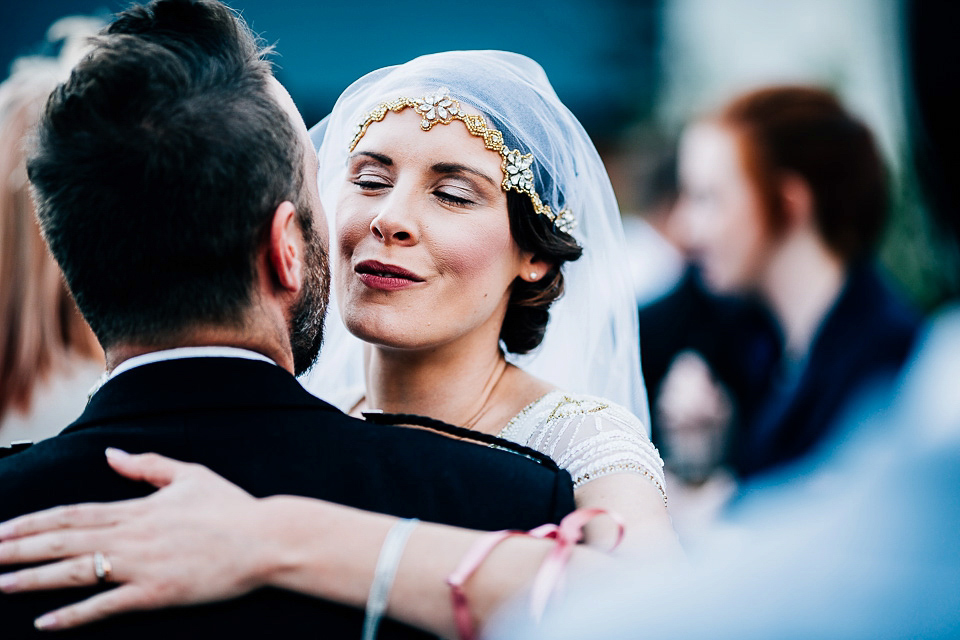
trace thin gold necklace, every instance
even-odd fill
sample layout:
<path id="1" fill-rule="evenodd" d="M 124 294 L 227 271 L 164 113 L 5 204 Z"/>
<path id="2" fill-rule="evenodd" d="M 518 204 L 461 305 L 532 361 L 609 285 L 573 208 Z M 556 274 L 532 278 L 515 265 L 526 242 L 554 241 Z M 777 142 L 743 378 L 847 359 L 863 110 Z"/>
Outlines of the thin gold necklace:
<path id="1" fill-rule="evenodd" d="M 473 430 L 477 424 L 489 408 L 490 401 L 503 378 L 508 366 L 506 360 L 501 358 L 498 369 L 491 378 L 486 386 L 486 390 L 482 395 L 483 400 L 477 412 L 469 419 L 464 422 L 463 426 L 464 428 Z"/>

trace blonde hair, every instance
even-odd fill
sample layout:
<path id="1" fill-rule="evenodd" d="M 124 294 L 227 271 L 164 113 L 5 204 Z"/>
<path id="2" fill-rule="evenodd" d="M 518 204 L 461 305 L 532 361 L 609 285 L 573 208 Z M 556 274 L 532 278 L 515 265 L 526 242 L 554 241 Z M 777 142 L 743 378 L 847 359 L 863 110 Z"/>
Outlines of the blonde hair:
<path id="1" fill-rule="evenodd" d="M 65 41 L 58 58 L 36 56 L 19 59 L 14 63 L 10 77 L 0 84 L 0 418 L 13 408 L 26 413 L 30 408 L 35 387 L 53 373 L 65 370 L 78 359 L 102 360 L 103 354 L 94 336 L 77 310 L 59 269 L 43 241 L 36 219 L 25 166 L 26 145 L 50 93 L 68 75 L 73 63 L 79 59 L 86 40 L 99 29 L 100 21 L 90 18 L 72 17 L 60 20 L 49 29 L 48 39 Z"/>

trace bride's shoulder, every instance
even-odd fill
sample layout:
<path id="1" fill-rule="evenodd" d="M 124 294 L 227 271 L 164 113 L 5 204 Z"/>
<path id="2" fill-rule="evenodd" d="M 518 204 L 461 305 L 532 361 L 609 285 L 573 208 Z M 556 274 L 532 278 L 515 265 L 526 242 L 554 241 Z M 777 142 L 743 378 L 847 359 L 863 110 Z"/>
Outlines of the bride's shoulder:
<path id="1" fill-rule="evenodd" d="M 554 459 L 559 466 L 569 472 L 577 488 L 590 481 L 606 475 L 622 472 L 633 472 L 649 477 L 663 494 L 663 462 L 649 438 L 647 427 L 628 409 L 605 398 L 564 391 L 551 391 L 527 407 L 510 422 L 500 436 L 538 450 Z"/>
<path id="2" fill-rule="evenodd" d="M 560 390 L 556 390 L 542 398 L 551 409 L 550 415 L 552 419 L 577 416 L 594 415 L 605 417 L 614 417 L 618 419 L 640 422 L 638 418 L 628 409 L 608 399 L 596 396 Z"/>
<path id="3" fill-rule="evenodd" d="M 638 418 L 626 408 L 607 399 L 601 397 L 564 391 L 557 391 L 557 397 L 552 413 L 554 418 L 593 415 L 631 421 L 640 422 Z"/>
<path id="4" fill-rule="evenodd" d="M 543 425 L 575 421 L 580 422 L 588 419 L 598 427 L 608 424 L 625 430 L 636 431 L 646 434 L 646 427 L 634 414 L 624 407 L 605 398 L 561 390 L 554 390 L 545 394 L 522 410 L 504 429 L 505 434 L 524 425 Z"/>

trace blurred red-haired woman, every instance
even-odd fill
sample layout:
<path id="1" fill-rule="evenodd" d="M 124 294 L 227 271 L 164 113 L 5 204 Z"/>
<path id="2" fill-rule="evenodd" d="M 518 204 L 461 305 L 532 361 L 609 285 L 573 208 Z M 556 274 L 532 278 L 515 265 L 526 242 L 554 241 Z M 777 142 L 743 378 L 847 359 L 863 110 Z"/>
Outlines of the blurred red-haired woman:
<path id="1" fill-rule="evenodd" d="M 680 144 L 680 176 L 683 192 L 679 213 L 707 285 L 716 292 L 756 296 L 771 312 L 782 330 L 784 349 L 758 407 L 743 418 L 744 427 L 732 445 L 731 466 L 744 477 L 782 465 L 811 451 L 824 437 L 845 403 L 873 381 L 895 374 L 905 360 L 917 330 L 919 318 L 885 283 L 869 261 L 887 220 L 887 187 L 884 166 L 869 130 L 849 114 L 832 94 L 817 88 L 775 86 L 739 96 L 720 111 L 689 126 Z"/>

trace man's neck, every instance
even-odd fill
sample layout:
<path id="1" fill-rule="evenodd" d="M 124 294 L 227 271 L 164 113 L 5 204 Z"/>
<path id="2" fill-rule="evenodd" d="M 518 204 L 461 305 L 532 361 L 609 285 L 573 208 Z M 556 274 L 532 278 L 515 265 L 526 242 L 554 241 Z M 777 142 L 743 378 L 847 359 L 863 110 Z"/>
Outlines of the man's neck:
<path id="1" fill-rule="evenodd" d="M 201 329 L 192 331 L 187 335 L 148 345 L 131 342 L 118 343 L 105 350 L 107 371 L 111 372 L 122 363 L 134 357 L 171 349 L 186 347 L 232 347 L 252 351 L 263 355 L 272 360 L 278 365 L 292 373 L 294 369 L 292 354 L 288 339 L 285 344 L 281 339 L 266 339 L 254 331 L 244 331 L 217 329 Z"/>

